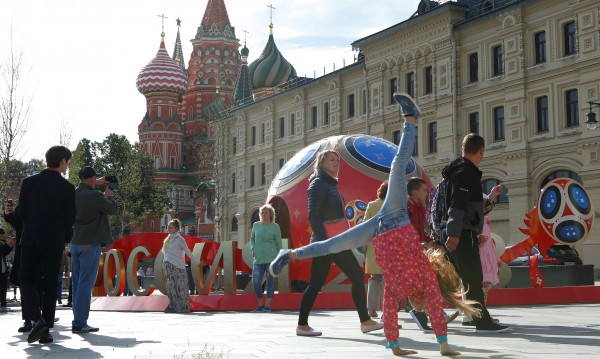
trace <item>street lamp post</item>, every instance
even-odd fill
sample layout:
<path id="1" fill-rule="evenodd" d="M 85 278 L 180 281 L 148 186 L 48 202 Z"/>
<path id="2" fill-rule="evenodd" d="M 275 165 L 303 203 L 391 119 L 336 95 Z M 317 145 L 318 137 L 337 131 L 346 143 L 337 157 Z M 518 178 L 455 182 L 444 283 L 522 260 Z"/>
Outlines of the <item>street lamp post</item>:
<path id="1" fill-rule="evenodd" d="M 600 108 L 600 103 L 591 101 L 589 101 L 589 105 L 590 107 L 589 111 L 586 115 L 586 119 L 585 123 L 588 129 L 593 130 L 597 127 L 598 123 L 598 121 L 596 118 L 596 114 L 592 111 L 594 105 L 598 107 L 599 110 Z"/>

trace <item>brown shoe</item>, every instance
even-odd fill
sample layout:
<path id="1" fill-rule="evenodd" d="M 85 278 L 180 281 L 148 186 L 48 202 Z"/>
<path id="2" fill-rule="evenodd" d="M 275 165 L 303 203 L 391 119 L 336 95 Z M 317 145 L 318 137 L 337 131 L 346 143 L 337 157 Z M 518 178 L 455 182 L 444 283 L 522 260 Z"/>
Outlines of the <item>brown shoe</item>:
<path id="1" fill-rule="evenodd" d="M 378 314 L 376 310 L 372 309 L 368 309 L 368 315 L 372 318 L 378 318 Z"/>

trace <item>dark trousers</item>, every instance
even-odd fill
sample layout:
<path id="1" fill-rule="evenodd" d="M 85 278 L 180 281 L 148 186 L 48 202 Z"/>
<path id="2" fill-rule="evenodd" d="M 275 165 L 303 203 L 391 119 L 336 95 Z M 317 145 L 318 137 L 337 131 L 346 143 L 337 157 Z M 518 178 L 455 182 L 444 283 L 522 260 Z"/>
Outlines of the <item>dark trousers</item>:
<path id="1" fill-rule="evenodd" d="M 48 327 L 53 327 L 56 304 L 56 282 L 62 257 L 63 248 L 41 248 L 22 246 L 21 257 L 20 278 L 23 307 L 29 317 L 32 321 L 36 321 L 41 317 L 45 320 Z M 43 299 L 41 304 L 37 294 L 37 284 L 40 283 L 43 294 Z M 41 267 L 42 278 L 39 278 L 40 274 Z M 42 310 L 40 314 L 40 306 Z"/>
<path id="2" fill-rule="evenodd" d="M 366 321 L 370 319 L 367 309 L 366 294 L 364 283 L 364 275 L 356 259 L 350 250 L 345 250 L 341 252 L 324 256 L 316 257 L 312 259 L 310 281 L 302 297 L 298 323 L 298 325 L 307 325 L 310 311 L 322 286 L 323 286 L 328 275 L 333 261 L 352 282 L 352 297 L 361 322 Z"/>
<path id="3" fill-rule="evenodd" d="M 0 307 L 6 307 L 7 305 L 7 301 L 6 297 L 7 293 L 7 285 L 8 287 L 7 278 L 8 273 L 0 273 Z"/>
<path id="4" fill-rule="evenodd" d="M 477 301 L 482 311 L 482 316 L 479 318 L 473 318 L 477 326 L 491 323 L 491 318 L 485 304 L 482 286 L 483 277 L 477 235 L 474 231 L 462 231 L 457 249 L 450 253 L 451 262 L 455 265 L 456 269 L 462 280 L 465 287 L 468 291 L 466 295 L 467 299 Z"/>

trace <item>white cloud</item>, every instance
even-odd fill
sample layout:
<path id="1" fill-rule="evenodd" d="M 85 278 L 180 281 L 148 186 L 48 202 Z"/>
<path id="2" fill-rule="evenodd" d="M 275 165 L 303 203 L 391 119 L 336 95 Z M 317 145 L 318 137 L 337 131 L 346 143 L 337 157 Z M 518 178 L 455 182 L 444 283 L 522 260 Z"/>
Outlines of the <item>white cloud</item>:
<path id="1" fill-rule="evenodd" d="M 109 0 L 98 3 L 74 0 L 52 1 L 13 1 L 3 5 L 0 15 L 0 58 L 7 56 L 12 24 L 14 48 L 25 52 L 25 58 L 33 67 L 27 87 L 34 96 L 35 110 L 32 116 L 31 128 L 25 139 L 20 159 L 41 158 L 48 147 L 58 143 L 61 116 L 67 120 L 73 129 L 72 149 L 82 137 L 100 141 L 112 132 L 126 135 L 132 141 L 138 140 L 137 127 L 145 112 L 145 98 L 136 90 L 135 81 L 140 69 L 155 56 L 160 42 L 161 22 L 157 15 L 163 13 L 170 18 L 165 23 L 167 50 L 172 53 L 176 32 L 175 19 L 179 17 L 182 21 L 181 33 L 185 58 L 187 62 L 192 48 L 189 40 L 194 38 L 206 7 L 206 1 L 182 1 L 167 3 L 158 0 L 138 1 L 123 1 Z M 249 62 L 260 56 L 268 38 L 269 12 L 267 4 L 272 3 L 274 7 L 274 38 L 279 49 L 288 61 L 294 65 L 299 75 L 322 76 L 324 65 L 329 73 L 336 62 L 336 69 L 342 66 L 343 59 L 350 64 L 354 54 L 351 49 L 351 42 L 407 19 L 416 10 L 419 0 L 395 1 L 385 0 L 368 2 L 355 0 L 343 1 L 304 0 L 300 1 L 271 1 L 225 0 L 230 20 L 242 44 L 244 37 L 243 29 L 249 31 L 247 45 L 250 50 Z"/>

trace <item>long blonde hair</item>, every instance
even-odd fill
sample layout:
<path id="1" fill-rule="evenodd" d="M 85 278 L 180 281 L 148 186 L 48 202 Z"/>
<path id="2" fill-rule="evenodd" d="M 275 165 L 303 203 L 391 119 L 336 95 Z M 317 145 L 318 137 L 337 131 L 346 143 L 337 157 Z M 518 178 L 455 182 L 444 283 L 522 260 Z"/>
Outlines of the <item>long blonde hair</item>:
<path id="1" fill-rule="evenodd" d="M 168 222 L 168 224 L 172 224 L 179 230 L 172 235 L 170 233 L 164 240 L 162 249 L 163 253 L 166 253 L 168 247 L 179 235 L 179 231 L 181 227 L 181 222 L 177 219 L 172 219 L 172 220 Z"/>
<path id="2" fill-rule="evenodd" d="M 479 304 L 478 302 L 471 300 L 466 300 L 458 299 L 467 292 L 463 286 L 460 277 L 453 266 L 445 256 L 442 250 L 429 248 L 426 252 L 426 254 L 434 269 L 440 289 L 442 298 L 460 310 L 472 316 L 478 317 L 481 316 L 481 309 L 474 306 Z"/>

